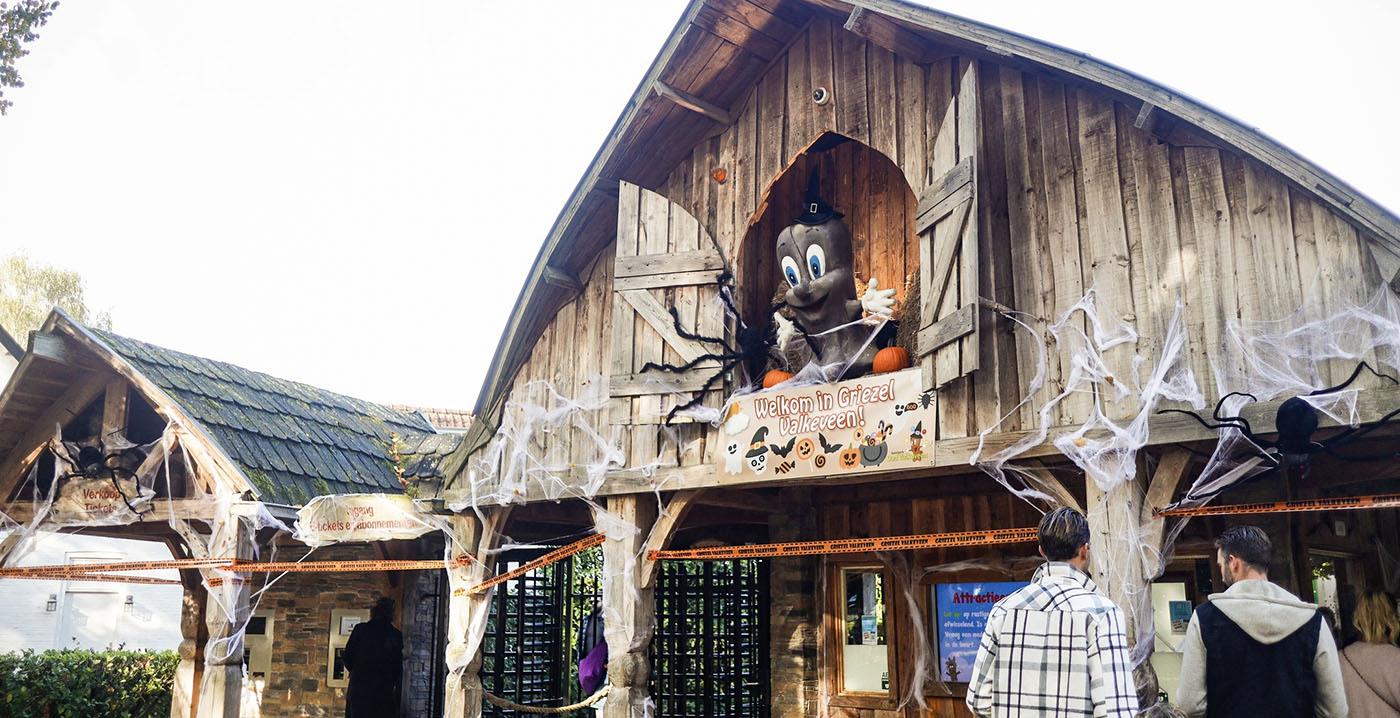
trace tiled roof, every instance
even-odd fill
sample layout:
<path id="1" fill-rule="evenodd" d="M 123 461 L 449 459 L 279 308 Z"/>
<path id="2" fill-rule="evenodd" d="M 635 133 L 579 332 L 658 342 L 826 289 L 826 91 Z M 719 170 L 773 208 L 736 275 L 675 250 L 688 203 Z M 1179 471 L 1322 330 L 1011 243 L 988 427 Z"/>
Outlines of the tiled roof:
<path id="1" fill-rule="evenodd" d="M 441 431 L 464 431 L 469 428 L 474 419 L 473 414 L 468 410 L 440 408 L 417 407 L 405 405 L 389 404 L 389 408 L 407 412 L 421 412 L 435 428 Z"/>
<path id="2" fill-rule="evenodd" d="M 90 330 L 155 384 L 162 388 L 194 419 L 201 423 L 258 489 L 263 501 L 297 505 L 317 495 L 371 492 L 402 492 L 396 468 L 401 465 L 412 471 L 404 476 L 432 476 L 435 459 L 446 453 L 432 426 L 421 416 L 232 365 L 171 350 L 101 331 Z"/>
<path id="3" fill-rule="evenodd" d="M 405 478 L 438 480 L 442 478 L 441 461 L 461 443 L 465 433 L 456 431 L 434 434 L 424 434 L 403 437 L 399 451 L 402 473 Z"/>

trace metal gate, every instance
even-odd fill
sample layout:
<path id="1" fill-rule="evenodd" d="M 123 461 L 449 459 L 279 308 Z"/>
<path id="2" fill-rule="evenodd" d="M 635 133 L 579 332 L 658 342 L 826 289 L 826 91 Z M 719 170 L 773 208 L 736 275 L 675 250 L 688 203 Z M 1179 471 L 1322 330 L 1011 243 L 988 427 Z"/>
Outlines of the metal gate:
<path id="1" fill-rule="evenodd" d="M 489 619 L 482 646 L 483 660 L 480 675 L 485 691 L 523 705 L 555 706 L 572 703 L 581 699 L 577 676 L 576 636 L 581 622 L 601 595 L 601 550 L 595 548 L 500 584 L 493 594 Z M 509 551 L 499 559 L 496 566 L 497 574 L 507 572 L 551 549 Z M 518 714 L 484 702 L 483 715 L 505 718 L 518 718 Z"/>
<path id="2" fill-rule="evenodd" d="M 655 589 L 657 627 L 651 648 L 651 689 L 659 718 L 766 718 L 769 714 L 768 685 L 768 596 L 767 563 L 759 559 L 720 561 L 666 561 L 660 568 Z M 497 586 L 482 647 L 483 661 L 480 673 L 485 691 L 525 705 L 558 706 L 582 700 L 577 674 L 577 636 L 583 619 L 601 598 L 602 554 L 596 547 Z M 496 572 L 508 571 L 550 550 L 544 549 L 505 553 L 497 562 Z M 482 714 L 499 718 L 519 718 L 514 713 L 485 702 Z"/>
<path id="3" fill-rule="evenodd" d="M 660 569 L 655 591 L 657 627 L 651 650 L 652 673 L 651 688 L 658 714 L 661 718 L 766 718 L 769 714 L 768 685 L 768 586 L 767 561 L 750 559 L 722 561 L 665 561 Z"/>

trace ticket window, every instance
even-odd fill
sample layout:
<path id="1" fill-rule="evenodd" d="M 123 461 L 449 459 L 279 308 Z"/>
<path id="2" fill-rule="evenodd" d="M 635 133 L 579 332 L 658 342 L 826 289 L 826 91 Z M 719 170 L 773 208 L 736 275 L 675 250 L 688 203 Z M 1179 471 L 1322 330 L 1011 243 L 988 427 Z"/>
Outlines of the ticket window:
<path id="1" fill-rule="evenodd" d="M 891 657 L 888 636 L 889 613 L 887 609 L 889 598 L 886 578 L 881 569 L 874 567 L 843 567 L 838 570 L 839 584 L 839 614 L 842 618 L 842 634 L 839 638 L 840 652 L 838 680 L 842 693 L 886 696 L 890 694 Z"/>
<path id="2" fill-rule="evenodd" d="M 344 650 L 354 626 L 369 620 L 370 612 L 366 609 L 333 609 L 330 622 L 327 661 L 327 686 L 335 688 L 348 688 L 348 673 L 343 660 Z"/>
<path id="3" fill-rule="evenodd" d="M 255 682 L 267 680 L 270 669 L 274 631 L 274 611 L 270 609 L 259 609 L 252 614 L 244 634 L 244 657 L 249 677 Z"/>

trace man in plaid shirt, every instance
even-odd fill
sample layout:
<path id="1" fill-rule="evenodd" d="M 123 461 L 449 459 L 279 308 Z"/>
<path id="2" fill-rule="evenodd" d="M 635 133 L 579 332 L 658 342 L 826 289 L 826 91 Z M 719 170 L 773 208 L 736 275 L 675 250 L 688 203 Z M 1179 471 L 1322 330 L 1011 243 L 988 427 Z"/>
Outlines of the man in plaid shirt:
<path id="1" fill-rule="evenodd" d="M 1070 508 L 1059 508 L 1046 515 L 1039 524 L 1040 553 L 1048 560 L 1036 571 L 1030 584 L 1004 598 L 992 607 L 973 669 L 965 702 L 975 715 L 1000 718 L 1031 716 L 1080 716 L 1132 718 L 1139 708 L 1121 610 L 1101 593 L 1087 574 L 1089 527 L 1084 515 Z"/>

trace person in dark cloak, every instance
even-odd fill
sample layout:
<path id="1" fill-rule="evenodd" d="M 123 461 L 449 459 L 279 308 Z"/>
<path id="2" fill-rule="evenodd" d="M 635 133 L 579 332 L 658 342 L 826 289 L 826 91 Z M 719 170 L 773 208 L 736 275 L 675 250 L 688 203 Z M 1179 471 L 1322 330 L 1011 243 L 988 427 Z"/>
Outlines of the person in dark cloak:
<path id="1" fill-rule="evenodd" d="M 372 609 L 370 620 L 355 626 L 343 652 L 344 665 L 349 672 L 349 682 L 346 701 L 346 718 L 396 718 L 399 713 L 399 693 L 402 670 L 403 639 L 401 632 L 392 625 L 395 603 L 391 598 L 381 597 Z"/>

